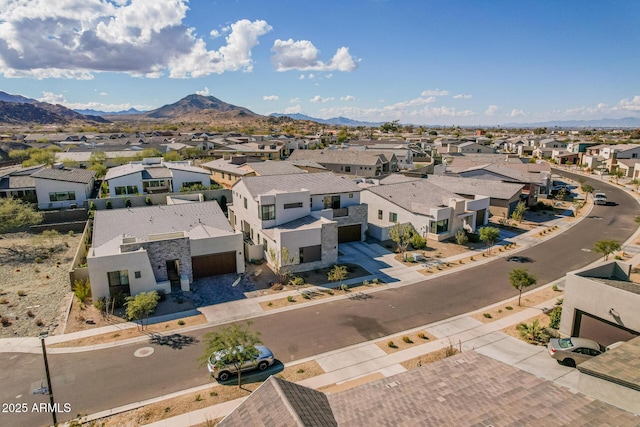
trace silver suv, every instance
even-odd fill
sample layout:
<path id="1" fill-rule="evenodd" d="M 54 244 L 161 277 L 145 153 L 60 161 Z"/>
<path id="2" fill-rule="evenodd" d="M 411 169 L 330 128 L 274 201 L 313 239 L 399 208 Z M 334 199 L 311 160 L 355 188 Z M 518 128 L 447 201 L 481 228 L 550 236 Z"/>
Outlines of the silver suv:
<path id="1" fill-rule="evenodd" d="M 236 366 L 233 364 L 228 351 L 219 351 L 210 355 L 207 365 L 209 371 L 213 377 L 221 381 L 225 381 L 229 379 L 231 375 L 237 373 Z M 242 372 L 256 369 L 262 371 L 266 370 L 270 366 L 274 364 L 275 360 L 273 354 L 270 349 L 265 346 L 259 345 L 254 346 L 258 352 L 257 356 L 252 360 L 245 362 L 240 369 Z M 244 348 L 240 346 L 233 352 L 243 352 Z"/>

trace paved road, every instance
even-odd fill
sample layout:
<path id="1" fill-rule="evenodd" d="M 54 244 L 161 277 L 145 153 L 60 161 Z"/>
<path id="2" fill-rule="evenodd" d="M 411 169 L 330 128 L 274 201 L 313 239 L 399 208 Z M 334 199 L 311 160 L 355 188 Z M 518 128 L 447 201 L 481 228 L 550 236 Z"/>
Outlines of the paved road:
<path id="1" fill-rule="evenodd" d="M 623 242 L 637 229 L 633 219 L 638 211 L 638 203 L 623 191 L 614 187 L 606 187 L 608 198 L 617 206 L 595 206 L 589 217 L 562 234 L 518 254 L 532 259 L 528 264 L 514 264 L 501 259 L 479 266 L 408 286 L 378 292 L 366 300 L 342 300 L 256 318 L 255 327 L 262 332 L 264 340 L 284 363 L 427 324 L 474 310 L 516 295 L 516 291 L 508 283 L 508 272 L 514 268 L 526 268 L 537 276 L 539 285 L 562 277 L 568 271 L 576 269 L 598 259 L 599 255 L 588 251 L 598 239 L 612 239 Z M 141 344 L 129 345 L 101 351 L 49 356 L 55 398 L 58 403 L 71 403 L 71 414 L 61 414 L 59 420 L 67 420 L 79 413 L 88 414 L 207 383 L 206 371 L 196 360 L 202 354 L 202 347 L 197 342 L 177 349 L 166 346 Z M 41 356 L 26 354 L 0 354 L 0 385 L 0 399 L 3 403 L 30 402 L 48 402 L 48 396 L 31 396 L 31 390 L 44 377 Z M 51 421 L 50 414 L 32 413 L 21 415 L 0 413 L 0 425 L 40 425 Z M 134 351 L 145 346 L 153 347 L 154 353 L 146 357 L 134 357 Z M 595 188 L 604 188 L 600 180 L 587 178 L 587 182 Z M 188 334 L 199 342 L 206 330 Z"/>

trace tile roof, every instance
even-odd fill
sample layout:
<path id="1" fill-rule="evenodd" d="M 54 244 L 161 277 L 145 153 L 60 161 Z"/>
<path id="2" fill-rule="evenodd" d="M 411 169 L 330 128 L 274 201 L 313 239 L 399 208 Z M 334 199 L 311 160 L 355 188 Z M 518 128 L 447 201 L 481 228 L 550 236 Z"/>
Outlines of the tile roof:
<path id="1" fill-rule="evenodd" d="M 192 238 L 202 238 L 208 235 L 233 234 L 234 232 L 217 202 L 211 201 L 209 202 L 167 205 L 107 210 L 99 210 L 95 212 L 93 241 L 93 247 L 97 249 L 118 237 L 135 237 L 143 241 L 147 240 L 149 235 L 183 231 Z M 193 236 L 189 235 L 193 231 Z"/>
<path id="2" fill-rule="evenodd" d="M 133 174 L 140 173 L 145 170 L 143 164 L 134 164 L 130 163 L 114 167 L 108 169 L 104 179 L 108 181 L 109 180 L 120 177 Z"/>
<path id="3" fill-rule="evenodd" d="M 217 424 L 222 427 L 269 426 L 304 426 L 329 427 L 338 425 L 334 417 L 327 397 L 324 393 L 290 382 L 271 376 L 250 395 L 245 400 L 242 404 Z"/>
<path id="4" fill-rule="evenodd" d="M 292 159 L 290 158 L 286 160 L 286 162 L 291 163 L 299 167 L 310 167 L 320 169 L 326 169 L 325 167 L 313 160 L 309 159 Z"/>
<path id="5" fill-rule="evenodd" d="M 508 183 L 497 181 L 458 177 L 428 175 L 426 179 L 430 182 L 443 188 L 460 195 L 480 195 L 487 196 L 491 198 L 503 199 L 507 200 L 513 197 L 523 189 L 524 184 Z"/>
<path id="6" fill-rule="evenodd" d="M 296 174 L 305 173 L 307 172 L 297 167 L 293 164 L 289 162 L 277 161 L 271 161 L 269 160 L 264 162 L 257 162 L 245 164 L 242 168 L 247 168 L 255 171 L 257 175 L 262 176 L 277 175 Z"/>
<path id="7" fill-rule="evenodd" d="M 95 177 L 95 171 L 86 169 L 72 168 L 57 169 L 53 168 L 44 168 L 31 175 L 34 178 L 70 182 L 83 183 L 87 184 L 92 182 Z"/>
<path id="8" fill-rule="evenodd" d="M 428 180 L 420 180 L 370 187 L 363 191 L 369 191 L 389 201 L 410 212 L 425 215 L 430 215 L 430 208 L 446 206 L 450 198 L 460 199 L 461 197 L 454 193 L 432 183 Z"/>
<path id="9" fill-rule="evenodd" d="M 636 337 L 617 347 L 607 351 L 600 355 L 578 365 L 578 370 L 583 373 L 600 378 L 640 391 L 640 337 Z"/>
<path id="10" fill-rule="evenodd" d="M 188 165 L 189 164 L 174 163 L 168 162 L 164 162 L 163 165 L 167 168 L 173 170 L 179 170 L 193 173 L 197 173 L 209 175 L 210 172 L 200 167 Z"/>
<path id="11" fill-rule="evenodd" d="M 201 167 L 211 170 L 227 172 L 228 173 L 232 173 L 236 175 L 242 176 L 250 174 L 254 172 L 244 169 L 240 168 L 245 164 L 239 165 L 234 164 L 229 160 L 221 159 L 211 161 L 201 164 Z"/>
<path id="12" fill-rule="evenodd" d="M 320 150 L 295 150 L 288 159 L 293 160 L 301 160 L 303 159 L 316 161 L 321 164 L 334 164 L 357 165 L 362 165 L 373 166 L 385 161 L 387 161 L 380 159 L 385 157 L 381 154 L 374 154 L 367 151 L 333 150 L 327 149 Z"/>
<path id="13" fill-rule="evenodd" d="M 349 179 L 343 177 L 337 176 L 330 172 L 323 173 L 303 174 L 277 175 L 267 176 L 245 177 L 241 179 L 253 197 L 275 190 L 283 192 L 294 191 L 299 191 L 304 189 L 309 190 L 311 195 L 330 194 L 353 192 L 360 192 L 361 190 L 354 182 Z"/>

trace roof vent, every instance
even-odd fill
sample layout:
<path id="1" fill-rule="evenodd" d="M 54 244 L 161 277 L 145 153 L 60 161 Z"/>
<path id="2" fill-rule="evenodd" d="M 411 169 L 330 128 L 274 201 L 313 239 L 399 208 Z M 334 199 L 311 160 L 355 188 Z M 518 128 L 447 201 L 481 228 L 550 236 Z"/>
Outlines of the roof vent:
<path id="1" fill-rule="evenodd" d="M 386 388 L 393 388 L 400 385 L 401 384 L 397 381 L 393 381 L 385 385 Z"/>

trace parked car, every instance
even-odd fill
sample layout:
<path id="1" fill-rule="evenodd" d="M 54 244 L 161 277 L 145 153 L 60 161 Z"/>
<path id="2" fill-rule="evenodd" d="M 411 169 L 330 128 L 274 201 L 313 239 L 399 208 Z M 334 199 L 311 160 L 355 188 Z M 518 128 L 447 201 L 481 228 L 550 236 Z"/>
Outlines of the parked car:
<path id="1" fill-rule="evenodd" d="M 547 346 L 548 351 L 551 357 L 555 359 L 560 363 L 569 366 L 574 367 L 578 364 L 597 356 L 604 352 L 606 349 L 595 341 L 585 338 L 571 337 L 569 338 L 551 338 Z"/>
<path id="2" fill-rule="evenodd" d="M 237 370 L 235 366 L 228 357 L 229 351 L 219 351 L 210 355 L 207 365 L 209 371 L 213 377 L 221 381 L 225 381 L 229 379 L 232 374 L 237 374 Z M 275 360 L 273 354 L 270 349 L 265 346 L 257 345 L 255 347 L 259 354 L 252 360 L 245 362 L 240 369 L 242 372 L 256 369 L 262 371 L 266 370 L 270 366 L 274 364 Z M 244 348 L 240 346 L 234 351 L 243 352 Z"/>
<path id="3" fill-rule="evenodd" d="M 597 205 L 606 205 L 607 203 L 607 199 L 606 194 L 601 192 L 596 192 L 598 193 L 594 193 L 593 199 L 594 197 L 594 203 Z"/>

